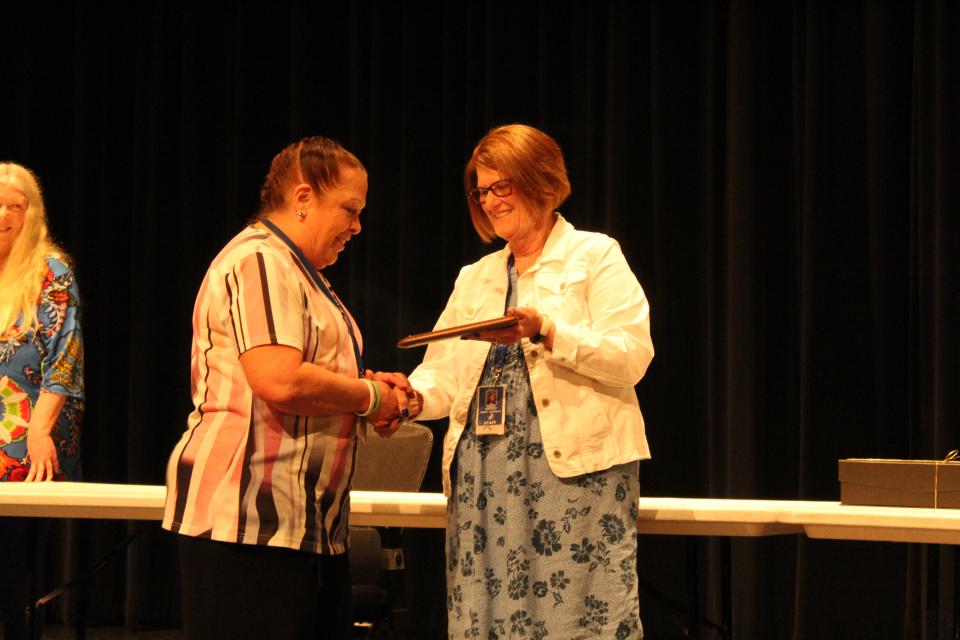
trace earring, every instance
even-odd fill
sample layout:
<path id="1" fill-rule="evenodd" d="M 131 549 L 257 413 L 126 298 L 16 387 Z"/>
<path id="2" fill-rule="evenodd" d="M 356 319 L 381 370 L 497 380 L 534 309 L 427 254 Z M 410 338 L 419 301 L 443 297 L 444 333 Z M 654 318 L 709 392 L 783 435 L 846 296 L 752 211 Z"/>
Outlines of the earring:
<path id="1" fill-rule="evenodd" d="M 301 219 L 301 221 L 305 219 L 306 215 L 303 211 L 299 210 L 295 213 L 300 221 Z"/>

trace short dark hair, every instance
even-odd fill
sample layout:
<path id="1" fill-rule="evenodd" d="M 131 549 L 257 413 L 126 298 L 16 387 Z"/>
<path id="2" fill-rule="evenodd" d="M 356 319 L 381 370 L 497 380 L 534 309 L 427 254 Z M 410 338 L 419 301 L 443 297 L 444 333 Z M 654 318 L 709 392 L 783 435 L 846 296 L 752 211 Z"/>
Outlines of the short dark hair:
<path id="1" fill-rule="evenodd" d="M 339 183 L 341 167 L 350 167 L 365 171 L 363 165 L 355 156 L 336 141 L 322 136 L 310 136 L 287 146 L 273 158 L 269 171 L 261 187 L 259 218 L 286 206 L 286 192 L 291 185 L 303 182 L 308 183 L 316 193 L 321 194 Z"/>

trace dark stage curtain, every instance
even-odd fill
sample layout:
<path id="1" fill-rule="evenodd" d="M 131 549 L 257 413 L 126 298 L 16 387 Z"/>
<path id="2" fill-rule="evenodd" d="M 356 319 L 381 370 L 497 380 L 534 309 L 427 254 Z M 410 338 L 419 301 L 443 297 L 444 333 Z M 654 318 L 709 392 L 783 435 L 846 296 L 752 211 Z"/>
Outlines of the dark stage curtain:
<path id="1" fill-rule="evenodd" d="M 540 126 L 558 139 L 568 159 L 574 194 L 561 210 L 575 225 L 615 236 L 649 295 L 657 357 L 639 389 L 654 457 L 641 466 L 646 495 L 837 500 L 839 457 L 939 458 L 960 444 L 960 337 L 958 196 L 960 152 L 960 8 L 953 1 L 369 2 L 261 4 L 216 11 L 157 3 L 43 5 L 5 10 L 1 156 L 31 166 L 44 180 L 53 233 L 76 259 L 85 308 L 88 404 L 82 447 L 88 481 L 159 483 L 188 411 L 190 316 L 196 290 L 211 258 L 256 210 L 260 182 L 274 152 L 308 133 L 337 137 L 363 160 L 371 177 L 363 230 L 328 274 L 362 326 L 372 368 L 411 371 L 421 353 L 395 350 L 398 337 L 432 327 L 460 267 L 487 252 L 471 229 L 462 192 L 462 168 L 474 143 L 494 124 L 518 121 Z M 709 622 L 731 621 L 737 638 L 953 638 L 958 563 L 952 546 L 817 541 L 798 537 L 721 540 L 647 536 L 640 539 L 641 612 L 650 638 L 719 636 Z M 139 628 L 180 624 L 175 547 L 154 523 L 75 522 L 52 537 L 65 574 L 91 564 L 135 530 L 145 530 L 88 588 L 87 621 Z M 441 532 L 409 532 L 414 637 L 437 637 L 444 627 Z M 435 460 L 425 489 L 440 489 Z"/>

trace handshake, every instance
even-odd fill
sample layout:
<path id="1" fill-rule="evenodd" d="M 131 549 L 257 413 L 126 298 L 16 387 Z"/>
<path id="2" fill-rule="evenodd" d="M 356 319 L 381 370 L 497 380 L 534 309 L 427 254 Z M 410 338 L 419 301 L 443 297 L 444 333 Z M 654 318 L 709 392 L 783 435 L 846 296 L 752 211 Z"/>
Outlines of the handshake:
<path id="1" fill-rule="evenodd" d="M 376 385 L 380 400 L 379 405 L 373 413 L 367 417 L 369 423 L 373 425 L 375 432 L 382 437 L 390 437 L 398 430 L 401 423 L 417 416 L 422 408 L 422 395 L 414 389 L 404 374 L 397 372 L 374 372 L 369 369 L 365 371 L 364 379 Z"/>

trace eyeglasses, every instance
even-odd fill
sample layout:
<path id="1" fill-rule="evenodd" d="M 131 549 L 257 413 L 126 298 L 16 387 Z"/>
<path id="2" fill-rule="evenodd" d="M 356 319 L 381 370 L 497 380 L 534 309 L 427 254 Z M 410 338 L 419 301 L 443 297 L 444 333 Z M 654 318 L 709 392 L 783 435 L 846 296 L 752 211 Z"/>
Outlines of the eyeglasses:
<path id="1" fill-rule="evenodd" d="M 468 197 L 474 202 L 478 204 L 483 200 L 488 192 L 492 192 L 498 197 L 505 197 L 512 194 L 512 179 L 505 179 L 496 182 L 485 188 L 473 188 L 467 192 Z"/>

